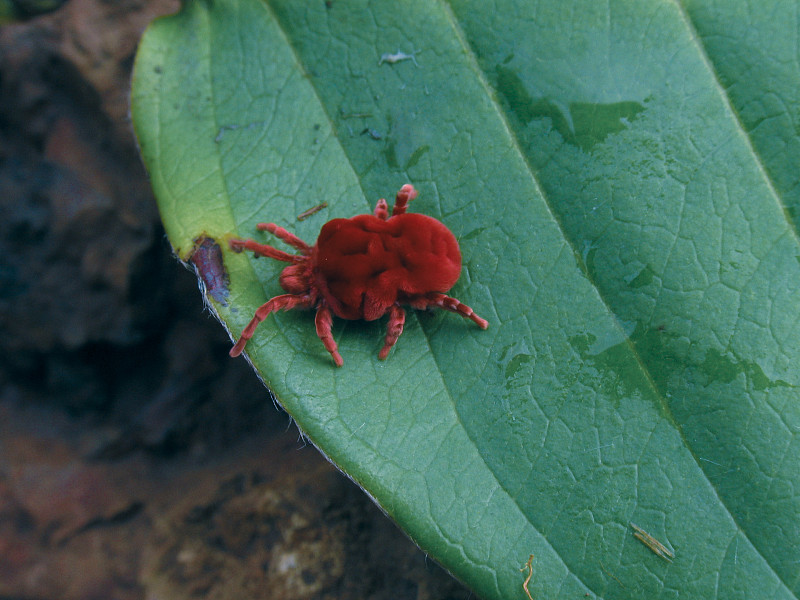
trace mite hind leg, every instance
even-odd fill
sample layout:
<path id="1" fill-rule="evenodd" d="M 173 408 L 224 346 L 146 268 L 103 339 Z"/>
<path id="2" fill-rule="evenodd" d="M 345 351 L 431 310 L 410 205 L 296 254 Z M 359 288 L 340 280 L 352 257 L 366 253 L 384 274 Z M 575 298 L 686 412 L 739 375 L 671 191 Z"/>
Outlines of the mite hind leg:
<path id="1" fill-rule="evenodd" d="M 470 319 L 483 329 L 488 329 L 488 321 L 478 316 L 472 309 L 455 298 L 439 293 L 431 293 L 411 301 L 410 303 L 414 308 L 423 309 L 434 307 L 441 308 L 458 314 L 465 318 Z"/>
<path id="2" fill-rule="evenodd" d="M 405 311 L 398 305 L 393 305 L 390 309 L 386 336 L 384 345 L 378 355 L 379 359 L 384 360 L 387 358 L 390 351 L 397 341 L 403 331 L 405 319 Z"/>
<path id="3" fill-rule="evenodd" d="M 333 316 L 330 309 L 324 305 L 318 308 L 315 318 L 316 331 L 318 336 L 326 349 L 331 355 L 337 367 L 343 366 L 343 360 L 338 350 L 338 346 L 333 338 L 331 330 L 332 328 Z"/>

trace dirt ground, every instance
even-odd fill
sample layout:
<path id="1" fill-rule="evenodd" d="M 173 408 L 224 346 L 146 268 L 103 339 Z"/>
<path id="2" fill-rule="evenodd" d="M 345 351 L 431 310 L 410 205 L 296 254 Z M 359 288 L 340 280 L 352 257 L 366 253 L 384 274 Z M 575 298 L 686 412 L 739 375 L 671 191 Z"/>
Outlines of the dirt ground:
<path id="1" fill-rule="evenodd" d="M 230 342 L 220 326 L 204 311 L 193 275 L 172 258 L 135 144 L 129 116 L 129 83 L 136 45 L 149 20 L 178 9 L 176 0 L 70 0 L 54 12 L 0 28 L 0 599 L 94 600 L 250 599 L 467 599 L 470 593 L 422 554 L 352 483 L 330 466 L 316 450 L 305 446 L 287 416 L 276 407 L 244 361 L 227 358 Z"/>

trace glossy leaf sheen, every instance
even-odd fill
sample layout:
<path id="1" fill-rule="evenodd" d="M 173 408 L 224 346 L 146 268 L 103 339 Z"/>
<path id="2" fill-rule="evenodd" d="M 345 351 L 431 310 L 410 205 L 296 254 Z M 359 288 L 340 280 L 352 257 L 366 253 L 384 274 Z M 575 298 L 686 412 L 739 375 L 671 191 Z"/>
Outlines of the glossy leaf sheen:
<path id="1" fill-rule="evenodd" d="M 491 322 L 486 332 L 452 314 L 409 314 L 405 332 L 386 362 L 377 361 L 386 322 L 335 321 L 334 332 L 346 364 L 337 370 L 314 333 L 313 315 L 297 311 L 270 316 L 248 346 L 249 356 L 270 388 L 314 443 L 367 491 L 430 554 L 485 598 L 525 598 L 519 568 L 534 554 L 530 591 L 535 598 L 798 598 L 800 591 L 800 288 L 798 130 L 798 12 L 796 2 L 772 2 L 764 9 L 740 1 L 494 2 L 413 2 L 198 0 L 148 29 L 137 59 L 134 87 L 134 121 L 171 243 L 185 260 L 201 235 L 221 242 L 230 290 L 210 298 L 221 318 L 237 336 L 259 303 L 281 292 L 276 278 L 283 264 L 228 252 L 226 235 L 257 237 L 254 223 L 272 220 L 312 244 L 325 220 L 368 212 L 408 181 L 421 192 L 409 210 L 439 218 L 457 235 L 463 255 L 462 277 L 451 292 Z M 675 553 L 670 564 L 633 536 L 632 521 Z M 295 216 L 324 201 L 328 207 L 299 223 Z"/>

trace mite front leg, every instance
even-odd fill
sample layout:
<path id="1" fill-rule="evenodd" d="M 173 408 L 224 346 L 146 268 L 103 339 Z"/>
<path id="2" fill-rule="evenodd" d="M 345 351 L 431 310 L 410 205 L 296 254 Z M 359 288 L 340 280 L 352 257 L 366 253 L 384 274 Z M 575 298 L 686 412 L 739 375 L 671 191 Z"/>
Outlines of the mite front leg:
<path id="1" fill-rule="evenodd" d="M 434 306 L 457 313 L 463 317 L 468 318 L 474 322 L 483 329 L 488 329 L 488 322 L 477 315 L 472 309 L 455 298 L 439 293 L 432 293 L 410 303 L 416 308 L 428 308 Z"/>
<path id="2" fill-rule="evenodd" d="M 256 228 L 260 231 L 267 231 L 292 246 L 300 250 L 305 254 L 310 254 L 312 249 L 312 248 L 299 238 L 287 230 L 273 223 L 257 223 Z"/>
<path id="3" fill-rule="evenodd" d="M 240 355 L 244 349 L 248 341 L 252 338 L 257 327 L 270 313 L 279 310 L 288 310 L 299 307 L 310 308 L 309 302 L 305 297 L 292 294 L 286 294 L 274 297 L 257 309 L 254 316 L 243 331 L 239 340 L 229 352 L 231 357 L 236 357 Z"/>
<path id="4" fill-rule="evenodd" d="M 318 336 L 326 349 L 331 355 L 337 367 L 343 366 L 343 359 L 338 351 L 338 347 L 331 333 L 333 318 L 331 311 L 327 306 L 323 305 L 318 308 L 315 319 L 316 331 Z"/>
<path id="5" fill-rule="evenodd" d="M 387 201 L 381 197 L 377 203 L 374 212 L 375 216 L 382 220 L 386 220 L 389 218 Z"/>
<path id="6" fill-rule="evenodd" d="M 293 255 L 264 244 L 259 243 L 251 239 L 242 239 L 234 238 L 229 240 L 229 245 L 232 250 L 239 253 L 245 250 L 249 250 L 257 256 L 262 256 L 286 262 L 297 262 L 301 257 Z"/>
<path id="7" fill-rule="evenodd" d="M 397 341 L 403 331 L 405 319 L 405 312 L 399 305 L 395 305 L 390 308 L 388 327 L 387 325 L 387 333 L 385 339 L 385 343 L 378 355 L 379 359 L 384 360 L 387 358 L 390 351 Z"/>
<path id="8" fill-rule="evenodd" d="M 417 190 L 410 184 L 405 184 L 397 193 L 391 216 L 397 216 L 406 212 L 408 202 L 414 200 L 418 194 Z"/>

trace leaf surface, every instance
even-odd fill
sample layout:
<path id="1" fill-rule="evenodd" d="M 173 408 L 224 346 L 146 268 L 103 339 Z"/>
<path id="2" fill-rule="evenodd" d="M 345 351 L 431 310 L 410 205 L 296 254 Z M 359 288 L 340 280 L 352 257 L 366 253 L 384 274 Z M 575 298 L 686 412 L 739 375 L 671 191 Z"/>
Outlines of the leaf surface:
<path id="1" fill-rule="evenodd" d="M 465 267 L 453 294 L 491 322 L 486 332 L 452 314 L 409 313 L 404 333 L 387 361 L 377 361 L 386 322 L 335 321 L 334 333 L 346 364 L 337 370 L 315 334 L 312 315 L 297 311 L 269 316 L 247 348 L 261 377 L 309 438 L 382 506 L 422 548 L 485 598 L 524 598 L 522 564 L 534 554 L 530 591 L 534 598 L 796 598 L 800 592 L 800 359 L 800 245 L 798 241 L 798 87 L 796 5 L 775 3 L 752 27 L 745 2 L 541 2 L 387 2 L 195 1 L 149 27 L 138 54 L 134 82 L 134 123 L 171 243 L 184 261 L 191 256 L 205 278 L 213 308 L 236 337 L 260 303 L 279 293 L 280 262 L 231 253 L 226 240 L 238 235 L 286 247 L 255 232 L 256 222 L 275 221 L 311 244 L 325 220 L 368 212 L 408 181 L 421 191 L 410 210 L 440 218 L 460 240 Z M 632 521 L 675 553 L 669 563 L 633 536 Z M 324 201 L 328 207 L 299 223 L 296 215 Z"/>

